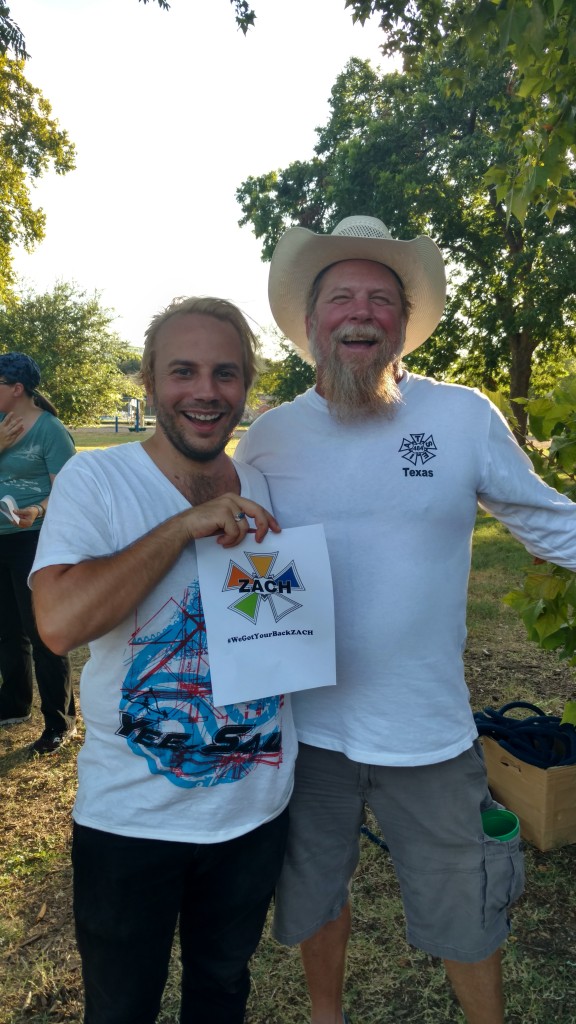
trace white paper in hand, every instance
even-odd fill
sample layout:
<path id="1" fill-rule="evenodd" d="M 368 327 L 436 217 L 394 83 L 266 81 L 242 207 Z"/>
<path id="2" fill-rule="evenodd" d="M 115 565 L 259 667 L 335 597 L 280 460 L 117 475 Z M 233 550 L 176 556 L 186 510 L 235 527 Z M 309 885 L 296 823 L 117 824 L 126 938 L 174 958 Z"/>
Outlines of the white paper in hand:
<path id="1" fill-rule="evenodd" d="M 7 518 L 17 524 L 20 522 L 20 518 L 16 513 L 17 506 L 13 498 L 9 495 L 4 495 L 0 500 L 0 512 Z"/>
<path id="2" fill-rule="evenodd" d="M 196 541 L 200 588 L 206 626 L 211 678 L 214 703 L 220 706 L 336 683 L 334 609 L 331 572 L 323 526 L 316 525 L 283 530 L 280 534 L 269 533 L 259 545 L 250 533 L 238 547 L 223 549 L 213 537 Z"/>

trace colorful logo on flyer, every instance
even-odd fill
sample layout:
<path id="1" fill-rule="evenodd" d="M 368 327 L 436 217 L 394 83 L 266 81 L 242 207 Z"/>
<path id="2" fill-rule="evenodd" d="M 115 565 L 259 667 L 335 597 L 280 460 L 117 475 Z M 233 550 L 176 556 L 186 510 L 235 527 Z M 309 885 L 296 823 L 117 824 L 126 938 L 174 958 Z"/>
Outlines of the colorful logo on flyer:
<path id="1" fill-rule="evenodd" d="M 253 623 L 257 622 L 263 603 L 269 607 L 276 622 L 303 606 L 291 596 L 296 592 L 303 592 L 305 588 L 293 560 L 280 571 L 274 571 L 279 552 L 264 553 L 244 551 L 244 555 L 251 568 L 248 569 L 231 559 L 222 591 L 237 591 L 240 596 L 227 608 Z"/>

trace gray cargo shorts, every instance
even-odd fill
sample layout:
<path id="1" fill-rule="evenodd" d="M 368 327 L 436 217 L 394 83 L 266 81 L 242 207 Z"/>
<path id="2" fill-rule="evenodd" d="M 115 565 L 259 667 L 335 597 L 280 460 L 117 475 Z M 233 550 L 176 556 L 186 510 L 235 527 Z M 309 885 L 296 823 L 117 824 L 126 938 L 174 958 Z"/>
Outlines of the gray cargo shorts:
<path id="1" fill-rule="evenodd" d="M 351 761 L 341 753 L 301 744 L 297 762 L 295 788 L 290 807 L 290 828 L 287 853 L 277 892 L 273 934 L 282 944 L 291 945 L 311 937 L 322 925 L 338 917 L 348 900 L 350 882 L 359 861 L 360 830 L 367 806 L 373 812 L 387 844 L 401 889 L 406 919 L 407 942 L 434 956 L 462 962 L 478 962 L 495 953 L 510 931 L 508 910 L 524 889 L 524 867 L 519 836 L 507 842 L 490 839 L 482 830 L 481 811 L 497 805 L 489 793 L 481 745 L 479 741 L 456 758 L 436 764 L 406 768 L 371 765 Z"/>

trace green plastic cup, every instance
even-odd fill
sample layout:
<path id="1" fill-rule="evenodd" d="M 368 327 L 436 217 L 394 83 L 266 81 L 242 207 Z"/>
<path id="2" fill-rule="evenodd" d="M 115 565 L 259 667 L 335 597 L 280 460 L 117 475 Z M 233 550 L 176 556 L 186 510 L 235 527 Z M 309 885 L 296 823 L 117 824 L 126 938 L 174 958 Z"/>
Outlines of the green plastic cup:
<path id="1" fill-rule="evenodd" d="M 481 814 L 484 833 L 491 838 L 501 841 L 509 841 L 518 835 L 520 828 L 519 818 L 512 812 L 506 809 L 494 808 L 490 808 Z"/>

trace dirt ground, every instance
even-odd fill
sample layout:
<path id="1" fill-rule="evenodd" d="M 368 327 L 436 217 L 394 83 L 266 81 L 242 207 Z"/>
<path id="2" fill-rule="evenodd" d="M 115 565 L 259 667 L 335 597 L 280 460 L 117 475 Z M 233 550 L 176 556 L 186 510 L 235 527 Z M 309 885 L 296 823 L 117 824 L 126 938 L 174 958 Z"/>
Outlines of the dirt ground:
<path id="1" fill-rule="evenodd" d="M 493 630 L 487 629 L 469 636 L 465 656 L 466 676 L 471 696 L 471 703 L 474 711 L 480 710 L 487 705 L 498 707 L 506 702 L 520 698 L 532 701 L 549 714 L 561 714 L 565 701 L 576 698 L 576 682 L 574 669 L 565 663 L 560 662 L 554 654 L 542 651 L 534 644 L 527 641 L 523 625 L 519 621 L 507 623 L 505 637 L 494 636 Z"/>
<path id="2" fill-rule="evenodd" d="M 3 919 L 0 929 L 0 987 L 4 986 L 0 1024 L 80 1022 L 82 997 L 78 956 L 74 940 L 71 912 L 71 881 L 68 854 L 70 834 L 70 812 L 75 786 L 75 759 L 81 739 L 75 740 L 55 758 L 29 760 L 24 746 L 38 736 L 42 722 L 36 710 L 31 724 L 0 732 L 0 762 L 4 864 L 0 870 Z M 510 621 L 504 637 L 487 627 L 475 631 L 469 640 L 466 663 L 474 710 L 501 704 L 521 696 L 541 704 L 545 710 L 556 713 L 575 692 L 573 671 L 526 641 L 522 625 Z M 576 930 L 574 904 L 566 901 L 566 885 L 576 869 L 576 845 L 546 856 L 531 848 L 527 855 L 533 887 L 544 886 L 534 905 L 520 911 L 520 936 L 512 955 L 521 958 L 522 972 L 535 958 L 547 993 L 553 992 L 559 966 L 572 962 Z M 447 1022 L 462 1020 L 454 1005 L 425 1017 L 417 987 L 399 994 L 394 1020 Z M 366 990 L 357 996 L 355 1022 L 393 1020 L 374 1011 L 375 995 Z M 527 1021 L 574 1024 L 576 1014 L 553 1004 L 553 1011 L 524 1016 Z M 252 1024 L 280 1024 L 280 1019 L 255 1009 L 248 1015 Z M 269 989 L 271 966 L 256 964 L 256 984 L 263 973 L 261 989 Z M 380 896 L 386 904 L 398 903 L 393 883 L 384 883 Z M 373 946 L 374 922 L 361 923 L 368 946 Z M 287 1009 L 284 1021 L 305 1021 L 305 1012 Z M 434 973 L 430 963 L 417 961 L 421 979 Z M 295 1001 L 304 1000 L 302 982 L 297 973 Z M 367 874 L 359 887 L 365 884 L 375 899 L 376 885 Z M 520 975 L 516 986 L 522 991 L 535 982 Z M 74 656 L 77 677 L 85 652 L 77 652 Z M 514 1024 L 525 1024 L 521 1015 L 512 1012 L 508 1019 Z M 351 960 L 351 974 L 367 967 Z M 176 1019 L 169 1010 L 159 1020 L 166 1023 Z M 273 955 L 286 965 L 285 951 Z M 403 964 L 412 964 L 414 958 L 405 954 Z M 363 1015 L 359 1014 L 363 997 L 367 1001 Z M 280 974 L 274 983 L 281 989 L 283 982 Z M 551 981 L 544 974 L 549 967 Z"/>

